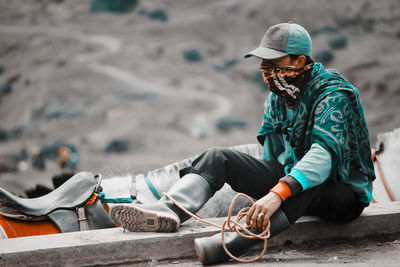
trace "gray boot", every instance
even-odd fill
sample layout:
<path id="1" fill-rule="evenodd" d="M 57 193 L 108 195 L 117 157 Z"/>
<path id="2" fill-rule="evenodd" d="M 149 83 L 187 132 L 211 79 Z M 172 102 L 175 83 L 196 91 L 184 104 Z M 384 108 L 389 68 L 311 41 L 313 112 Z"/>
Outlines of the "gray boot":
<path id="1" fill-rule="evenodd" d="M 226 254 L 221 242 L 221 234 L 218 234 L 208 237 L 199 238 L 195 239 L 195 247 L 197 255 L 200 261 L 204 265 L 209 265 L 227 261 L 230 257 Z M 243 254 L 252 246 L 260 242 L 264 241 L 260 239 L 247 239 L 242 237 L 235 232 L 226 232 L 224 238 L 226 246 L 230 253 L 237 257 L 241 256 Z M 271 216 L 270 221 L 270 238 L 289 228 L 291 226 L 284 212 L 280 208 Z"/>
<path id="2" fill-rule="evenodd" d="M 178 230 L 180 224 L 191 217 L 178 207 L 174 205 L 172 201 L 163 196 L 159 201 L 153 204 L 125 204 L 112 206 L 110 210 L 110 215 L 113 221 L 120 226 L 130 231 L 144 231 L 167 232 L 174 232 Z M 196 174 L 187 174 L 175 183 L 167 193 L 186 209 L 193 213 L 197 212 L 207 201 L 213 194 L 208 182 L 202 177 Z"/>

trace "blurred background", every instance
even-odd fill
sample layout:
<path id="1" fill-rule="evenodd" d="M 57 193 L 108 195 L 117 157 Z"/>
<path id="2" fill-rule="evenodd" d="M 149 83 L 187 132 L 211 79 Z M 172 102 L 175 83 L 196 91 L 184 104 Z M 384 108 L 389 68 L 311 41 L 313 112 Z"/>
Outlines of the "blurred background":
<path id="1" fill-rule="evenodd" d="M 217 0 L 27 0 L 0 0 L 0 186 L 20 195 L 39 184 L 52 186 L 51 177 L 64 173 L 85 170 L 106 176 L 143 173 L 200 153 L 209 146 L 230 146 L 255 142 L 261 121 L 264 103 L 268 90 L 262 80 L 257 59 L 243 59 L 243 54 L 257 46 L 266 30 L 272 24 L 293 21 L 304 26 L 312 34 L 314 60 L 336 69 L 351 81 L 360 91 L 373 145 L 379 133 L 393 130 L 400 126 L 400 2 L 396 0 L 328 0 Z"/>

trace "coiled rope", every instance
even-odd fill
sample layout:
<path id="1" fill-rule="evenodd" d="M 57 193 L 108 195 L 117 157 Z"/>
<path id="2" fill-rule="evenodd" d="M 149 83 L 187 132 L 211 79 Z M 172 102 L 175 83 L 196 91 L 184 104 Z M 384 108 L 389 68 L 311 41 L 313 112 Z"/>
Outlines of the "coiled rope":
<path id="1" fill-rule="evenodd" d="M 163 195 L 170 199 L 175 205 L 184 211 L 184 212 L 202 222 L 221 229 L 221 239 L 222 245 L 227 255 L 233 259 L 241 263 L 249 263 L 257 261 L 264 255 L 267 249 L 267 240 L 270 235 L 270 221 L 267 226 L 263 232 L 259 234 L 255 234 L 248 230 L 251 226 L 244 226 L 239 222 L 247 216 L 250 209 L 250 207 L 246 207 L 240 210 L 237 215 L 235 219 L 232 218 L 232 212 L 235 202 L 239 197 L 243 197 L 250 201 L 253 205 L 255 203 L 250 197 L 242 193 L 238 193 L 233 199 L 230 206 L 227 218 L 220 227 L 219 225 L 204 219 L 201 217 L 189 211 L 181 205 L 172 197 L 168 193 L 163 193 Z M 249 239 L 259 239 L 264 240 L 264 247 L 261 253 L 257 256 L 253 258 L 248 260 L 239 258 L 231 254 L 227 248 L 225 243 L 224 236 L 225 231 L 236 231 L 237 234 L 244 238 Z"/>

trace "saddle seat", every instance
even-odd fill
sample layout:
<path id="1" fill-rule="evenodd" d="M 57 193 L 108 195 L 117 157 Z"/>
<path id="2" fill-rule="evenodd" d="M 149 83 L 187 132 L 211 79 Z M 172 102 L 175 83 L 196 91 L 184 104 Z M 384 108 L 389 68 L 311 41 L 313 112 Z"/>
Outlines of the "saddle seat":
<path id="1" fill-rule="evenodd" d="M 96 189 L 98 182 L 91 172 L 80 172 L 72 177 L 59 187 L 48 194 L 37 198 L 28 199 L 15 196 L 2 188 L 0 188 L 0 214 L 12 218 L 26 220 L 42 220 L 46 218 L 46 216 L 56 210 L 63 209 L 72 210 L 79 206 L 83 206 L 89 199 Z"/>

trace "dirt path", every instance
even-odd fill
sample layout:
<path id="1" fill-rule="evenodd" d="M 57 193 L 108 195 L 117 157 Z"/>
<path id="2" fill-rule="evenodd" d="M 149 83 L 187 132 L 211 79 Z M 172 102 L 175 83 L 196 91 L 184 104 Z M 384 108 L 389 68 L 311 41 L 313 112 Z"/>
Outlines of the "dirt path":
<path id="1" fill-rule="evenodd" d="M 211 122 L 215 122 L 217 119 L 227 115 L 231 110 L 232 106 L 230 101 L 225 97 L 216 93 L 202 92 L 195 90 L 190 90 L 178 91 L 171 87 L 163 86 L 149 82 L 136 76 L 124 69 L 101 62 L 105 57 L 115 55 L 120 51 L 122 44 L 120 39 L 107 35 L 92 35 L 71 29 L 47 26 L 32 26 L 0 25 L 0 34 L 44 34 L 60 38 L 73 39 L 86 43 L 103 47 L 97 52 L 92 52 L 78 55 L 72 60 L 78 64 L 85 64 L 93 71 L 111 78 L 125 83 L 134 88 L 147 93 L 153 93 L 161 95 L 167 95 L 174 98 L 182 98 L 182 100 L 193 100 L 209 102 L 214 102 L 215 108 L 208 111 L 201 112 L 195 115 L 190 131 L 195 136 L 204 136 L 209 128 L 208 126 Z"/>

